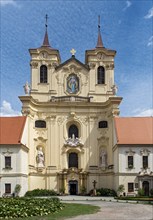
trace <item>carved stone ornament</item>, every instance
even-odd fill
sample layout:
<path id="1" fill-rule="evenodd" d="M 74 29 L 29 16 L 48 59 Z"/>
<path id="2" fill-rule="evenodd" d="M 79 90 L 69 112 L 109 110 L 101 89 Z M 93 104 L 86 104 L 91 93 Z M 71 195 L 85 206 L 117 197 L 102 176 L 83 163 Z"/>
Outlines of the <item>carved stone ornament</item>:
<path id="1" fill-rule="evenodd" d="M 67 138 L 69 139 L 65 140 L 64 146 L 75 147 L 80 147 L 78 146 L 82 147 L 83 145 L 83 144 L 80 139 L 76 137 L 76 139 L 74 134 L 73 133 L 72 138 Z"/>
<path id="2" fill-rule="evenodd" d="M 9 155 L 13 153 L 13 152 L 8 149 L 6 150 L 8 151 L 2 152 L 2 154 L 7 155 Z"/>
<path id="3" fill-rule="evenodd" d="M 111 70 L 114 69 L 114 64 L 112 63 L 110 64 L 106 64 L 106 68 L 107 70 Z"/>
<path id="4" fill-rule="evenodd" d="M 153 174 L 150 170 L 150 168 L 145 168 L 147 169 L 141 168 L 141 172 L 140 170 L 139 175 L 143 175 L 141 176 L 146 175 L 152 175 Z"/>
<path id="5" fill-rule="evenodd" d="M 146 156 L 148 156 L 150 153 L 151 152 L 147 149 L 142 149 L 144 150 L 140 150 L 141 155 Z"/>
<path id="6" fill-rule="evenodd" d="M 96 64 L 92 62 L 89 63 L 89 68 L 91 69 L 95 68 Z"/>
<path id="7" fill-rule="evenodd" d="M 130 148 L 127 152 L 126 150 L 126 154 L 130 155 L 128 156 L 133 156 L 135 153 L 136 152 L 131 149 Z"/>
<path id="8" fill-rule="evenodd" d="M 63 116 L 64 117 L 59 117 L 57 121 L 60 126 L 63 122 L 64 122 L 66 118 Z"/>
<path id="9" fill-rule="evenodd" d="M 58 66 L 58 63 L 54 62 L 53 61 L 52 65 L 54 68 Z"/>
<path id="10" fill-rule="evenodd" d="M 38 62 L 31 62 L 30 64 L 32 68 L 37 69 L 38 67 Z"/>

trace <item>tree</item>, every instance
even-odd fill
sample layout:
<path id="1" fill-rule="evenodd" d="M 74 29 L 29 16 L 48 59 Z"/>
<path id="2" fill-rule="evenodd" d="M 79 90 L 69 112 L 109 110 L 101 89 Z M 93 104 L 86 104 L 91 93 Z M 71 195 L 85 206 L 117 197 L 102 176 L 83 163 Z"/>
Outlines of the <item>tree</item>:
<path id="1" fill-rule="evenodd" d="M 117 190 L 118 196 L 120 196 L 120 194 L 124 192 L 125 188 L 123 184 L 119 185 L 119 186 Z"/>
<path id="2" fill-rule="evenodd" d="M 16 184 L 16 185 L 14 190 L 15 196 L 19 196 L 19 193 L 21 189 L 21 185 L 20 184 Z"/>

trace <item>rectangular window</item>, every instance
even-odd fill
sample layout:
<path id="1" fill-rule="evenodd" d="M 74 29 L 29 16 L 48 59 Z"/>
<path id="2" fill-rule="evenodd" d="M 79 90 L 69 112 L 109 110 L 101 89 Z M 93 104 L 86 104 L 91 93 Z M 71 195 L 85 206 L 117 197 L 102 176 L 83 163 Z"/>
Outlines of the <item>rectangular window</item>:
<path id="1" fill-rule="evenodd" d="M 11 193 L 11 185 L 12 184 L 9 183 L 5 184 L 5 193 Z"/>
<path id="2" fill-rule="evenodd" d="M 128 192 L 134 192 L 134 183 L 128 183 Z"/>
<path id="3" fill-rule="evenodd" d="M 11 168 L 11 157 L 9 156 L 5 156 L 5 168 Z"/>
<path id="4" fill-rule="evenodd" d="M 133 168 L 133 156 L 128 156 L 128 168 Z"/>
<path id="5" fill-rule="evenodd" d="M 148 156 L 143 156 L 143 168 L 145 168 L 143 169 L 148 168 Z"/>

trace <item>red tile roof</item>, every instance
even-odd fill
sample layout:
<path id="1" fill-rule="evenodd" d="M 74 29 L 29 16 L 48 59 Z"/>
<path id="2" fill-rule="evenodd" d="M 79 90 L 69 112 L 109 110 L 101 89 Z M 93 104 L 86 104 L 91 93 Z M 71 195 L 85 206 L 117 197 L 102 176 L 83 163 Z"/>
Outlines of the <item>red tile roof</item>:
<path id="1" fill-rule="evenodd" d="M 130 118 L 124 117 L 126 118 L 115 118 L 115 126 L 117 138 L 117 143 L 120 144 L 153 144 L 153 117 L 128 117 Z"/>
<path id="2" fill-rule="evenodd" d="M 24 127 L 25 125 L 26 120 L 26 116 L 21 116 L 17 117 L 0 117 L 0 144 L 20 144 Z"/>

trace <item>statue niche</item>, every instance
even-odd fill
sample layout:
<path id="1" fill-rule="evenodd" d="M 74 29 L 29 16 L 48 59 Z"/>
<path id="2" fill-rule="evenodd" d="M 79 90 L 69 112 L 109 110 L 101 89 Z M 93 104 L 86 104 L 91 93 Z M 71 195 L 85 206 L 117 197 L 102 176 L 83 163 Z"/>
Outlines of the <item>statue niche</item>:
<path id="1" fill-rule="evenodd" d="M 105 169 L 107 165 L 107 154 L 105 150 L 103 149 L 101 149 L 100 156 L 100 167 L 103 169 Z"/>
<path id="2" fill-rule="evenodd" d="M 37 157 L 36 155 L 37 167 L 39 168 L 43 168 L 44 166 L 45 160 L 43 151 L 42 147 L 38 147 L 37 150 Z"/>

